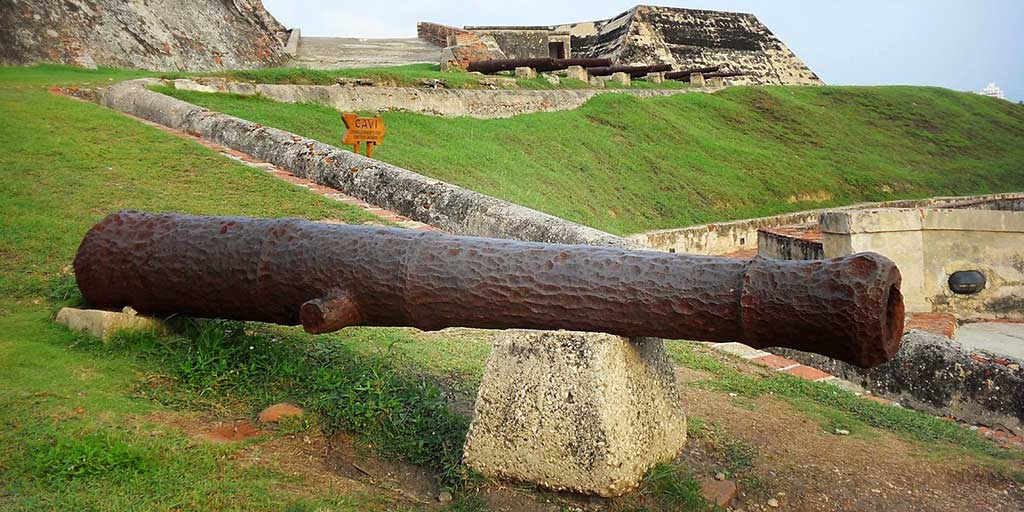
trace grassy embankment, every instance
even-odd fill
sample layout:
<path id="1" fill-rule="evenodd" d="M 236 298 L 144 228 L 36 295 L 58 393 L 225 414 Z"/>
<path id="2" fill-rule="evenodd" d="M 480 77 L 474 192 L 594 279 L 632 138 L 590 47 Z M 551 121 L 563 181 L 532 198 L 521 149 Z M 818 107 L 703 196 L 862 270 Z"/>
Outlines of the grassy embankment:
<path id="1" fill-rule="evenodd" d="M 355 510 L 396 506 L 378 495 L 317 493 L 291 474 L 261 465 L 242 465 L 234 458 L 247 445 L 223 446 L 202 442 L 157 418 L 197 410 L 202 415 L 249 415 L 277 399 L 289 398 L 319 411 L 312 396 L 296 396 L 297 388 L 272 379 L 283 364 L 308 363 L 314 353 L 338 366 L 317 374 L 317 397 L 325 404 L 324 428 L 361 430 L 369 442 L 380 442 L 392 453 L 431 453 L 437 467 L 459 454 L 461 446 L 438 447 L 430 441 L 464 433 L 465 420 L 448 413 L 437 390 L 421 378 L 400 372 L 376 354 L 397 345 L 393 356 L 402 362 L 403 344 L 416 341 L 415 334 L 400 330 L 356 330 L 312 344 L 264 335 L 257 325 L 244 336 L 235 324 L 219 324 L 171 338 L 136 335 L 107 346 L 51 323 L 52 313 L 59 304 L 80 300 L 68 267 L 84 231 L 111 211 L 124 208 L 209 214 L 300 217 L 360 223 L 371 218 L 362 211 L 320 197 L 222 157 L 205 148 L 94 105 L 49 94 L 48 85 L 93 85 L 133 77 L 139 73 L 106 70 L 89 72 L 48 65 L 40 68 L 0 68 L 0 239 L 0 510 Z M 486 344 L 463 345 L 438 338 L 425 351 L 458 353 L 461 358 L 486 357 Z M 340 422 L 355 421 L 354 411 L 330 405 L 347 396 L 362 405 L 359 428 Z M 425 424 L 400 424 L 381 417 L 397 410 L 408 411 L 410 420 L 430 419 Z M 434 364 L 435 372 L 457 371 L 460 365 Z M 274 359 L 284 346 L 289 348 L 289 358 Z M 337 378 L 343 367 L 351 371 L 346 379 Z M 438 435 L 419 436 L 428 427 Z M 380 392 L 380 401 L 366 395 Z"/>
<path id="2" fill-rule="evenodd" d="M 472 494 L 473 480 L 458 463 L 467 419 L 452 413 L 433 382 L 444 380 L 453 387 L 475 388 L 489 346 L 470 332 L 455 339 L 403 329 L 352 329 L 316 339 L 293 329 L 256 324 L 214 323 L 169 337 L 127 333 L 108 346 L 51 323 L 52 313 L 58 305 L 79 300 L 67 267 L 85 230 L 109 211 L 124 208 L 202 213 L 300 217 L 362 222 L 364 213 L 313 195 L 198 146 L 99 107 L 48 94 L 45 85 L 94 83 L 134 76 L 125 72 L 87 72 L 58 67 L 0 68 L 0 107 L 6 122 L 0 125 L 0 392 L 0 510 L 353 510 L 404 507 L 387 496 L 332 492 L 267 464 L 241 464 L 241 455 L 251 444 L 312 429 L 355 431 L 382 454 L 411 460 L 439 474 L 447 485 L 464 488 L 452 509 L 479 509 L 482 503 Z M 678 363 L 710 375 L 697 385 L 741 398 L 771 395 L 788 401 L 827 430 L 840 426 L 861 437 L 888 430 L 925 450 L 1013 474 L 1020 466 L 1021 453 L 996 447 L 957 426 L 923 414 L 867 402 L 839 389 L 778 375 L 766 378 L 735 371 L 732 364 L 689 344 L 672 342 L 670 348 Z M 242 444 L 214 445 L 202 441 L 163 418 L 191 414 L 213 417 L 250 416 L 269 403 L 284 399 L 296 401 L 315 413 L 311 421 Z M 619 509 L 703 507 L 688 469 L 664 465 L 652 473 L 641 492 L 619 503 Z M 692 438 L 710 438 L 721 451 L 715 464 L 743 482 L 757 454 L 752 447 L 733 441 L 713 425 L 695 418 L 689 425 Z"/>
<path id="3" fill-rule="evenodd" d="M 616 234 L 767 215 L 868 201 L 1024 190 L 1024 106 L 975 95 L 934 88 L 912 87 L 774 87 L 770 88 L 733 88 L 714 94 L 688 94 L 665 98 L 638 99 L 620 95 L 600 95 L 575 111 L 524 115 L 502 120 L 433 117 L 406 113 L 384 113 L 388 131 L 385 143 L 374 152 L 377 159 Z M 330 108 L 305 104 L 279 104 L 268 99 L 160 90 L 206 107 L 338 145 L 342 130 L 338 113 Z"/>
<path id="4" fill-rule="evenodd" d="M 212 76 L 225 77 L 233 80 L 272 84 L 335 85 L 339 79 L 354 78 L 372 79 L 378 86 L 413 87 L 422 87 L 424 80 L 443 80 L 448 88 L 463 89 L 491 88 L 486 84 L 487 76 L 458 71 L 441 72 L 437 64 L 411 64 L 399 66 L 326 70 L 319 70 L 300 68 L 273 68 L 249 70 L 231 70 L 206 73 L 170 73 L 161 75 L 168 78 Z M 562 77 L 556 85 L 542 76 L 532 79 L 517 79 L 514 87 L 522 89 L 583 89 L 591 87 L 587 82 Z M 641 79 L 634 79 L 628 87 L 611 81 L 606 83 L 606 88 L 659 89 L 679 89 L 689 87 L 687 83 L 671 80 L 657 84 Z M 510 78 L 515 76 L 509 71 L 492 76 Z"/>

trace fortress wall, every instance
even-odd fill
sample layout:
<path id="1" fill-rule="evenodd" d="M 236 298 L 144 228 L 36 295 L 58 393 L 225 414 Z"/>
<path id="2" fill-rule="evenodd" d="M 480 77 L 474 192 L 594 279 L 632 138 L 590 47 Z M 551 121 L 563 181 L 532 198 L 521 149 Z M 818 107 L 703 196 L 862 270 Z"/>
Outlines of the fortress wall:
<path id="1" fill-rule="evenodd" d="M 277 101 L 289 103 L 314 103 L 331 107 L 340 111 L 405 111 L 445 117 L 504 118 L 527 113 L 560 111 L 578 108 L 598 94 L 618 93 L 644 98 L 668 96 L 693 92 L 712 92 L 712 88 L 609 90 L 590 89 L 534 90 L 515 90 L 437 89 L 402 87 L 369 87 L 276 84 L 252 84 L 226 81 L 222 79 L 179 79 L 169 82 L 177 89 L 204 92 L 219 92 L 251 95 L 256 94 Z"/>
<path id="2" fill-rule="evenodd" d="M 289 32 L 265 10 L 260 0 L 176 0 L 172 2 L 127 2 L 112 0 L 0 0 L 0 64 L 14 65 L 41 62 L 56 62 L 88 67 L 105 66 L 163 71 L 200 71 L 271 66 L 287 60 L 285 46 Z"/>

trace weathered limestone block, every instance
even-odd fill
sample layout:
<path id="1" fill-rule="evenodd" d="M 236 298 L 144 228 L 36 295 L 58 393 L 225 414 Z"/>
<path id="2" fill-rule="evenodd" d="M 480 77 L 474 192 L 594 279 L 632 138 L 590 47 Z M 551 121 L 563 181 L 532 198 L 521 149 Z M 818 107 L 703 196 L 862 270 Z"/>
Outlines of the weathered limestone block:
<path id="1" fill-rule="evenodd" d="M 708 87 L 715 88 L 720 88 L 725 87 L 725 82 L 723 77 L 712 77 L 706 80 L 706 84 Z"/>
<path id="2" fill-rule="evenodd" d="M 617 72 L 612 74 L 610 80 L 617 82 L 625 86 L 631 85 L 631 76 L 627 73 L 621 72 Z"/>
<path id="3" fill-rule="evenodd" d="M 701 87 L 705 86 L 706 82 L 703 74 L 699 72 L 695 72 L 690 74 L 690 83 L 694 86 Z"/>
<path id="4" fill-rule="evenodd" d="M 515 70 L 515 77 L 518 79 L 533 79 L 537 77 L 537 72 L 533 68 L 527 67 L 517 67 Z"/>
<path id="5" fill-rule="evenodd" d="M 648 338 L 629 339 L 606 334 L 559 331 L 509 330 L 497 337 L 485 370 L 465 448 L 466 464 L 488 476 L 531 482 L 547 488 L 616 497 L 635 489 L 652 465 L 675 458 L 686 442 L 686 420 L 678 400 L 673 370 L 660 339 Z"/>
<path id="6" fill-rule="evenodd" d="M 56 317 L 57 322 L 65 325 L 74 330 L 88 333 L 105 340 L 117 332 L 125 330 L 148 330 L 162 332 L 166 331 L 164 324 L 159 320 L 150 317 L 138 316 L 132 311 L 119 312 L 113 311 L 70 308 L 61 308 Z"/>
<path id="7" fill-rule="evenodd" d="M 558 85 L 561 81 L 560 77 L 554 74 L 550 74 L 545 74 L 542 76 L 546 79 L 545 80 L 554 85 Z"/>
<path id="8" fill-rule="evenodd" d="M 589 78 L 589 82 L 591 87 L 598 88 L 605 88 L 605 82 L 604 77 L 593 76 Z"/>
<path id="9" fill-rule="evenodd" d="M 646 76 L 646 80 L 651 83 L 659 84 L 664 82 L 664 73 L 648 73 Z"/>
<path id="10" fill-rule="evenodd" d="M 581 66 L 569 66 L 566 71 L 566 77 L 572 79 L 579 80 L 584 82 L 588 82 L 590 77 L 586 69 Z"/>

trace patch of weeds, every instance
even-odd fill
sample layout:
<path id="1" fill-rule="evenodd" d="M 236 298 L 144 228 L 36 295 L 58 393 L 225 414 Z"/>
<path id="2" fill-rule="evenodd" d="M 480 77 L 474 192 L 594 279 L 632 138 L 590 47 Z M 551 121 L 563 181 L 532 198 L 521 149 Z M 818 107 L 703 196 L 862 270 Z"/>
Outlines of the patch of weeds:
<path id="1" fill-rule="evenodd" d="M 313 416 L 305 414 L 298 416 L 293 416 L 282 418 L 276 425 L 275 430 L 275 434 L 279 436 L 292 436 L 308 432 L 318 425 Z"/>
<path id="2" fill-rule="evenodd" d="M 105 479 L 123 480 L 145 471 L 148 465 L 146 455 L 138 448 L 131 446 L 108 434 L 91 433 L 76 439 L 60 439 L 50 445 L 38 445 L 33 452 L 31 463 L 36 473 L 44 475 L 49 479 L 63 481 L 81 478 L 101 477 Z"/>
<path id="3" fill-rule="evenodd" d="M 246 323 L 223 321 L 184 322 L 184 330 L 181 335 L 162 337 L 149 333 L 119 333 L 107 346 L 108 350 L 128 351 L 169 371 L 174 383 L 184 389 L 191 399 L 236 399 L 249 404 L 266 404 L 286 399 L 304 405 L 309 410 L 318 414 L 317 422 L 327 436 L 341 431 L 358 433 L 363 441 L 382 455 L 398 457 L 436 471 L 442 484 L 453 489 L 462 488 L 472 480 L 467 468 L 461 464 L 462 448 L 468 428 L 468 419 L 451 412 L 441 391 L 431 382 L 401 370 L 383 355 L 358 354 L 339 343 Z M 283 432 L 300 432 L 310 428 L 312 419 L 300 419 L 282 426 Z"/>
<path id="4" fill-rule="evenodd" d="M 77 285 L 74 274 L 61 274 L 50 280 L 47 287 L 46 295 L 47 301 L 51 304 L 55 305 L 55 310 L 64 307 L 79 307 L 85 304 L 84 300 Z"/>
<path id="5" fill-rule="evenodd" d="M 689 416 L 687 419 L 687 437 L 690 439 L 701 439 L 707 436 L 710 430 L 710 428 L 705 420 L 699 417 Z"/>
<path id="6" fill-rule="evenodd" d="M 701 492 L 701 486 L 695 479 L 680 468 L 671 464 L 662 464 L 652 468 L 643 481 L 640 493 L 653 499 L 660 509 L 669 510 L 704 511 L 713 510 L 712 505 L 706 501 Z"/>

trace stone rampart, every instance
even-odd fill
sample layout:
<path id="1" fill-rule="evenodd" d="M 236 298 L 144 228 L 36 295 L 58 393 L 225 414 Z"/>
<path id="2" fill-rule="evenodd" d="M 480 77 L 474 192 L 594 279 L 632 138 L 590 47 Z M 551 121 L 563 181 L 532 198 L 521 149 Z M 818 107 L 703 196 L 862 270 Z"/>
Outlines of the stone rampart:
<path id="1" fill-rule="evenodd" d="M 116 84 L 103 92 L 101 99 L 103 105 L 156 123 L 200 136 L 290 170 L 297 175 L 452 233 L 555 243 L 603 245 L 625 247 L 640 247 L 635 242 L 534 210 L 475 192 L 294 134 L 209 110 L 148 90 L 144 86 L 162 83 L 153 79 L 141 79 Z"/>
<path id="2" fill-rule="evenodd" d="M 431 22 L 417 22 L 417 37 L 422 40 L 442 48 L 448 47 L 448 36 L 469 35 L 469 32 L 460 28 Z"/>
<path id="3" fill-rule="evenodd" d="M 289 58 L 285 48 L 289 32 L 265 10 L 260 0 L 181 0 L 157 2 L 100 0 L 87 1 L 31 0 L 0 0 L 0 64 L 26 64 L 38 62 L 57 62 L 88 67 L 105 66 L 166 71 L 199 71 L 261 67 L 278 64 Z"/>
<path id="4" fill-rule="evenodd" d="M 313 103 L 331 107 L 340 111 L 369 111 L 373 112 L 404 111 L 444 117 L 505 118 L 521 114 L 570 110 L 578 108 L 598 94 L 617 93 L 642 98 L 663 97 L 692 92 L 712 92 L 713 89 L 685 89 L 591 90 L 518 90 L 438 89 L 403 87 L 365 87 L 333 85 L 250 84 L 214 79 L 205 79 L 202 83 L 187 78 L 167 82 L 178 89 L 205 92 L 227 92 L 258 95 L 281 102 L 292 103 Z"/>
<path id="5" fill-rule="evenodd" d="M 941 206 L 947 208 L 962 208 L 982 202 L 994 205 L 995 209 L 1008 209 L 1024 196 L 1020 192 L 1014 193 L 956 197 L 940 197 L 925 199 L 903 200 L 858 204 L 837 208 L 811 210 L 758 218 L 706 224 L 638 233 L 628 237 L 643 245 L 662 251 L 711 255 L 727 254 L 756 248 L 759 229 L 796 224 L 816 223 L 823 212 L 857 209 L 890 207 L 895 208 L 916 208 Z"/>

